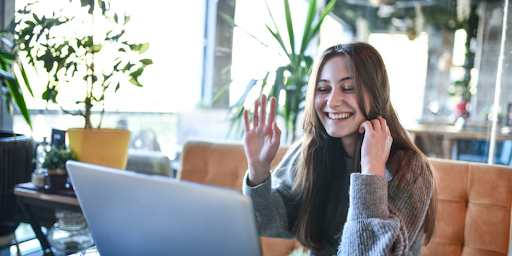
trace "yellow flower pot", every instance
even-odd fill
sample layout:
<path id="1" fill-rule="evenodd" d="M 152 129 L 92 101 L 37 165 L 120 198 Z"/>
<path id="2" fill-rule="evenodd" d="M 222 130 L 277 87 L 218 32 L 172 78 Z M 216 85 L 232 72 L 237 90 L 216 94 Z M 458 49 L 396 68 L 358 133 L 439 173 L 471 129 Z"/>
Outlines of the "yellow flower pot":
<path id="1" fill-rule="evenodd" d="M 119 129 L 92 129 L 74 128 L 72 129 L 68 129 L 70 148 L 74 153 L 78 161 L 93 164 L 115 168 L 121 169 L 125 169 L 127 162 L 128 150 L 130 143 L 130 131 Z"/>

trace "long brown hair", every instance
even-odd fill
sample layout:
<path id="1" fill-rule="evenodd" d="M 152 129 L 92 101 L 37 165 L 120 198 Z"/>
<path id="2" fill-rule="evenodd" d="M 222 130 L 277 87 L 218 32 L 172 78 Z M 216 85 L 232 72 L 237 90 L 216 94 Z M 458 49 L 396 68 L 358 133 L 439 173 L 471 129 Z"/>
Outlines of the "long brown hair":
<path id="1" fill-rule="evenodd" d="M 435 176 L 434 171 L 427 158 L 413 143 L 400 123 L 390 100 L 390 91 L 387 73 L 382 58 L 375 48 L 365 42 L 352 42 L 354 43 L 336 45 L 325 50 L 313 65 L 307 89 L 303 128 L 305 133 L 302 144 L 302 154 L 297 167 L 295 182 L 293 189 L 302 199 L 303 203 L 294 227 L 298 240 L 307 247 L 322 252 L 324 242 L 335 243 L 334 238 L 327 236 L 328 231 L 322 231 L 323 222 L 328 219 L 326 208 L 328 204 L 336 201 L 331 198 L 334 181 L 339 170 L 335 168 L 340 165 L 339 155 L 343 147 L 339 138 L 334 138 L 329 136 L 316 113 L 314 105 L 317 79 L 325 62 L 332 57 L 339 56 L 344 58 L 355 86 L 354 87 L 359 106 L 368 120 L 376 119 L 379 115 L 385 118 L 393 139 L 388 164 L 398 151 L 404 152 L 400 161 L 396 161 L 393 175 L 393 179 L 398 179 L 400 189 L 404 184 L 411 190 L 411 185 L 406 176 L 409 171 L 413 169 L 413 164 L 419 162 L 425 163 L 416 177 L 423 174 L 429 166 Z M 425 234 L 424 244 L 429 243 L 434 230 L 437 202 L 435 198 L 436 186 L 434 181 L 434 187 L 423 226 Z M 360 172 L 361 148 L 363 138 L 361 134 L 354 153 L 354 170 L 345 170 L 349 171 Z M 364 93 L 369 98 L 370 106 L 365 106 Z"/>

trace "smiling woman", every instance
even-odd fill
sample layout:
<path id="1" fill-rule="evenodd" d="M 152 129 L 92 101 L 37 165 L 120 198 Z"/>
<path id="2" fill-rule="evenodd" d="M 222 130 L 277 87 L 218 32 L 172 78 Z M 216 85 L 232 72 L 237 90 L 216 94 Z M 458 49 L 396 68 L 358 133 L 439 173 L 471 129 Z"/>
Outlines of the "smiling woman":
<path id="1" fill-rule="evenodd" d="M 437 201 L 435 195 L 434 171 L 425 155 L 413 144 L 400 124 L 390 101 L 387 73 L 380 55 L 370 44 L 360 42 L 331 46 L 315 61 L 307 88 L 304 127 L 305 137 L 293 146 L 271 175 L 269 167 L 280 144 L 280 131 L 275 122 L 276 100 L 270 99 L 270 113 L 266 121 L 266 96 L 262 96 L 259 112 L 260 99 L 256 101 L 252 129 L 246 111 L 244 145 L 249 167 L 243 185 L 244 193 L 252 198 L 255 214 L 260 235 L 284 238 L 296 238 L 309 249 L 312 255 L 348 255 L 391 254 L 395 255 L 420 254 L 422 242 L 428 243 L 433 234 Z"/>
<path id="2" fill-rule="evenodd" d="M 317 84 L 315 100 L 315 108 L 316 112 L 328 134 L 333 137 L 342 137 L 346 138 L 353 137 L 353 146 L 358 137 L 358 128 L 366 119 L 364 113 L 360 110 L 357 97 L 355 93 L 354 84 L 345 60 L 342 56 L 327 59 L 320 72 L 319 78 L 317 80 Z M 369 106 L 368 101 L 365 105 Z"/>

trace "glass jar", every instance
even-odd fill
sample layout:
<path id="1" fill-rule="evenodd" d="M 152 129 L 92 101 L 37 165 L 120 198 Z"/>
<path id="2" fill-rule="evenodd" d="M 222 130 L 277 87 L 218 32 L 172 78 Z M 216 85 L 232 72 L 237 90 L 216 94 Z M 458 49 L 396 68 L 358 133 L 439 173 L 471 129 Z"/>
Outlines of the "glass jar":
<path id="1" fill-rule="evenodd" d="M 51 246 L 57 250 L 64 252 L 68 254 L 77 252 L 93 246 L 94 242 L 84 217 L 82 213 L 66 210 L 56 209 L 55 213 L 57 221 L 49 231 L 47 237 Z"/>

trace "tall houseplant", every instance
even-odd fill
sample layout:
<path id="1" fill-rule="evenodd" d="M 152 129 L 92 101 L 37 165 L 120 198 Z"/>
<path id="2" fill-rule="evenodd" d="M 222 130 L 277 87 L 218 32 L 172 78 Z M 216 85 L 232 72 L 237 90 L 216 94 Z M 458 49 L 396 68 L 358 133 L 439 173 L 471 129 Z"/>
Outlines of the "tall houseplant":
<path id="1" fill-rule="evenodd" d="M 15 231 L 20 222 L 21 216 L 21 212 L 17 205 L 17 199 L 13 191 L 16 184 L 29 181 L 34 168 L 32 161 L 34 154 L 34 140 L 29 136 L 17 134 L 10 130 L 6 131 L 0 131 L 0 233 L 0 237 L 9 236 Z M 23 96 L 21 92 L 20 84 L 26 84 L 30 92 L 30 87 L 27 80 L 20 82 L 26 78 L 23 67 L 18 61 L 16 47 L 6 35 L 13 35 L 8 30 L 0 32 L 0 38 L 2 42 L 0 50 L 0 98 L 4 100 L 12 120 L 12 115 L 14 111 L 14 106 L 17 106 L 27 122 L 31 126 L 29 115 Z M 19 76 L 16 76 L 13 70 L 15 67 L 19 69 Z"/>
<path id="2" fill-rule="evenodd" d="M 92 128 L 91 111 L 94 106 L 102 106 L 100 122 L 96 127 L 100 128 L 105 106 L 106 93 L 110 90 L 116 92 L 127 81 L 134 85 L 142 87 L 142 85 L 138 80 L 148 65 L 152 64 L 151 59 L 144 59 L 140 55 L 148 49 L 150 43 L 131 43 L 124 40 L 125 26 L 131 18 L 125 14 L 121 15 L 111 10 L 108 0 L 71 0 L 68 8 L 72 8 L 75 3 L 81 4 L 80 11 L 89 14 L 81 21 L 82 17 L 67 13 L 65 9 L 57 10 L 51 15 L 39 15 L 33 11 L 37 6 L 38 2 L 26 6 L 18 12 L 20 18 L 17 22 L 18 42 L 21 51 L 27 54 L 29 64 L 37 68 L 37 63 L 42 63 L 48 78 L 46 89 L 42 96 L 44 100 L 60 105 L 58 95 L 60 89 L 82 83 L 85 97 L 76 101 L 79 106 L 79 110 L 67 110 L 61 107 L 68 114 L 84 116 L 85 122 L 84 128 Z M 82 77 L 82 82 L 72 79 L 76 76 Z M 108 30 L 103 26 L 109 26 Z M 99 26 L 96 24 L 103 21 Z"/>
<path id="3" fill-rule="evenodd" d="M 152 64 L 152 60 L 145 58 L 141 55 L 148 49 L 150 43 L 132 43 L 125 39 L 126 25 L 130 20 L 130 16 L 113 11 L 108 0 L 71 0 L 51 3 L 57 7 L 53 13 L 41 15 L 36 12 L 37 6 L 48 2 L 35 2 L 18 11 L 18 19 L 16 23 L 17 39 L 21 51 L 26 54 L 29 63 L 41 74 L 46 74 L 48 79 L 42 98 L 49 104 L 57 104 L 65 113 L 84 117 L 84 129 L 69 129 L 70 147 L 80 161 L 120 168 L 125 168 L 131 132 L 124 130 L 100 129 L 105 111 L 105 101 L 110 94 L 114 94 L 122 87 L 129 83 L 142 88 L 139 78 L 147 66 Z M 67 100 L 58 93 L 71 88 L 81 88 L 72 93 L 79 98 L 75 101 L 77 108 L 69 109 L 61 103 Z M 101 111 L 98 125 L 93 125 L 91 118 L 93 108 Z"/>
<path id="4" fill-rule="evenodd" d="M 33 98 L 33 93 L 25 71 L 25 69 L 18 55 L 19 51 L 18 45 L 9 38 L 15 37 L 14 26 L 10 26 L 9 28 L 0 32 L 1 47 L 0 50 L 0 96 L 5 102 L 5 106 L 12 118 L 14 111 L 14 107 L 16 107 L 30 127 L 32 128 L 29 114 L 21 87 L 24 84 Z M 17 76 L 14 71 L 18 69 Z"/>
<path id="5" fill-rule="evenodd" d="M 263 84 L 259 93 L 261 95 L 266 86 L 272 86 L 269 95 L 277 98 L 277 102 L 280 102 L 281 93 L 284 89 L 284 106 L 279 106 L 277 114 L 283 117 L 285 121 L 286 137 L 287 141 L 291 138 L 292 142 L 296 139 L 295 136 L 299 114 L 303 111 L 305 100 L 305 93 L 309 76 L 309 72 L 314 59 L 305 52 L 311 44 L 312 40 L 318 33 L 326 15 L 331 12 L 334 7 L 336 0 L 329 1 L 324 10 L 318 13 L 316 0 L 310 1 L 302 38 L 300 45 L 296 45 L 293 25 L 293 21 L 288 0 L 284 0 L 284 8 L 287 28 L 285 32 L 288 36 L 288 41 L 283 40 L 282 34 L 277 27 L 272 14 L 267 3 L 267 8 L 272 20 L 272 25 L 265 25 L 275 40 L 275 43 L 279 44 L 286 57 L 288 64 L 277 68 L 275 71 L 275 79 L 272 85 L 266 82 L 271 72 L 267 72 L 265 76 L 261 79 Z M 232 128 L 237 127 L 241 131 L 241 122 L 245 103 L 249 94 L 255 87 L 257 80 L 252 80 L 247 86 L 245 92 L 241 97 L 230 109 L 230 122 Z M 235 22 L 227 15 L 222 16 L 236 26 Z"/>

